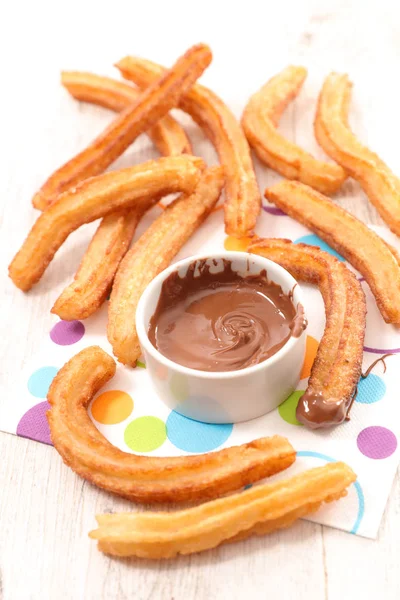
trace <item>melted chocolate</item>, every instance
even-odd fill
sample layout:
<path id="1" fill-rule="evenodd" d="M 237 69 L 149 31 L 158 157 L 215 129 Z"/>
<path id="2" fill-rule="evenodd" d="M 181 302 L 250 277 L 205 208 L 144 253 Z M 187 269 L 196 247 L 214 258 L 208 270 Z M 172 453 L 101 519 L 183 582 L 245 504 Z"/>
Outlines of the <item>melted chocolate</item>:
<path id="1" fill-rule="evenodd" d="M 361 374 L 361 376 L 363 379 L 367 377 L 371 372 L 376 365 L 380 362 L 384 363 L 383 364 L 384 370 L 384 374 L 386 371 L 386 366 L 385 359 L 390 356 L 394 356 L 392 355 L 394 354 L 388 353 L 375 360 L 368 368 L 366 372 Z"/>
<path id="2" fill-rule="evenodd" d="M 184 278 L 175 271 L 164 281 L 156 310 L 150 321 L 149 337 L 154 346 L 164 355 L 175 362 L 191 368 L 208 371 L 228 371 L 241 369 L 260 363 L 274 354 L 292 337 L 300 336 L 307 324 L 302 306 L 295 307 L 292 301 L 293 293 L 285 294 L 280 286 L 268 279 L 265 271 L 244 276 L 233 270 L 231 261 L 223 260 L 223 271 L 212 272 L 205 258 L 190 265 Z"/>

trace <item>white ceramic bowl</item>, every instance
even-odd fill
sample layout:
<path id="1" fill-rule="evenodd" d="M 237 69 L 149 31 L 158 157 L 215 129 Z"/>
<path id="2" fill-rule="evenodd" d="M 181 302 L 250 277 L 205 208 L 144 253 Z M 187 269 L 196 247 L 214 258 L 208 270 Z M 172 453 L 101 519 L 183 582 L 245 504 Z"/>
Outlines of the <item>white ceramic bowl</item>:
<path id="1" fill-rule="evenodd" d="M 235 423 L 256 418 L 274 409 L 285 400 L 297 386 L 304 358 L 306 336 L 304 332 L 297 338 L 291 337 L 278 352 L 266 360 L 254 366 L 235 371 L 209 372 L 188 368 L 172 361 L 163 355 L 153 346 L 148 336 L 149 322 L 156 308 L 164 280 L 174 271 L 178 271 L 180 276 L 184 276 L 189 265 L 197 260 L 203 260 L 208 256 L 198 255 L 182 260 L 172 265 L 159 274 L 148 286 L 141 297 L 136 312 L 136 328 L 145 359 L 147 369 L 159 396 L 168 407 L 189 418 L 210 423 Z M 222 259 L 230 259 L 234 270 L 244 274 L 255 274 L 266 268 L 268 278 L 281 286 L 284 293 L 289 293 L 294 287 L 293 302 L 304 304 L 300 287 L 289 273 L 279 265 L 263 257 L 242 252 L 220 252 L 209 257 L 210 261 L 218 260 L 218 267 L 211 266 L 211 271 L 222 270 Z"/>

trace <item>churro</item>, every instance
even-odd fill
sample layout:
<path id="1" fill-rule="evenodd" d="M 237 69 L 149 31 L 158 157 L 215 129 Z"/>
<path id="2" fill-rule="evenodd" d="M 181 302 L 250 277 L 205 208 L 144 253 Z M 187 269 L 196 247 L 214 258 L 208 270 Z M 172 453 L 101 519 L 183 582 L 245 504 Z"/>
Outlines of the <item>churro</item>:
<path id="1" fill-rule="evenodd" d="M 226 232 L 237 237 L 252 235 L 261 206 L 259 189 L 255 175 L 248 143 L 240 125 L 230 110 L 222 100 L 210 90 L 196 83 L 186 95 L 182 97 L 179 103 L 179 107 L 190 115 L 193 119 L 204 131 L 216 148 L 221 163 L 224 167 L 226 180 L 225 187 L 226 196 L 225 205 L 225 222 Z M 123 76 L 143 88 L 153 84 L 164 71 L 163 67 L 147 60 L 135 57 L 125 57 L 116 65 Z"/>
<path id="2" fill-rule="evenodd" d="M 225 542 L 235 542 L 253 535 L 262 535 L 291 525 L 298 519 L 318 510 L 323 503 L 340 499 L 347 494 L 346 489 L 357 479 L 351 468 L 344 463 L 338 462 L 309 470 L 295 476 L 277 482 L 260 485 L 249 490 L 184 510 L 173 512 L 161 512 L 106 514 L 96 516 L 99 528 L 90 532 L 89 536 L 98 541 L 99 550 L 107 554 L 118 556 L 134 556 L 151 559 L 171 558 L 179 554 L 191 554 L 213 548 Z"/>
<path id="3" fill-rule="evenodd" d="M 220 496 L 280 471 L 290 466 L 295 461 L 295 452 L 287 440 L 279 436 L 259 439 L 249 443 L 207 454 L 176 457 L 156 457 L 138 456 L 123 452 L 110 444 L 94 426 L 86 411 L 91 399 L 102 386 L 113 377 L 116 367 L 114 360 L 99 347 L 93 346 L 83 350 L 67 362 L 53 380 L 48 395 L 51 410 L 47 414 L 53 444 L 67 465 L 84 478 L 102 488 L 129 499 L 144 502 L 180 502 L 204 500 Z"/>
<path id="4" fill-rule="evenodd" d="M 352 85 L 346 74 L 331 73 L 326 79 L 320 93 L 314 127 L 317 140 L 326 153 L 344 168 L 355 179 L 359 182 L 365 192 L 384 220 L 395 234 L 400 235 L 400 180 L 378 156 L 366 147 L 362 145 L 350 129 L 348 123 L 348 115 Z"/>
<path id="5" fill-rule="evenodd" d="M 318 285 L 324 299 L 326 315 L 326 325 L 311 372 L 306 391 L 299 401 L 296 414 L 299 421 L 311 428 L 328 427 L 343 422 L 347 416 L 361 373 L 366 317 L 366 305 L 364 293 L 360 283 L 352 272 L 341 262 L 331 255 L 315 247 L 302 244 L 294 244 L 288 240 L 270 239 L 259 239 L 249 246 L 249 251 L 266 257 L 281 265 L 293 275 L 297 280 Z"/>
<path id="6" fill-rule="evenodd" d="M 135 326 L 135 314 L 138 301 L 145 288 L 156 275 L 166 268 L 183 245 L 207 216 L 218 200 L 224 183 L 223 167 L 212 167 L 205 171 L 197 187 L 189 197 L 181 197 L 168 206 L 165 210 L 139 239 L 125 256 L 121 263 L 116 275 L 109 303 L 109 317 L 107 333 L 115 355 L 122 363 L 134 366 L 141 353 Z"/>
<path id="7" fill-rule="evenodd" d="M 22 246 L 10 265 L 9 274 L 16 286 L 25 291 L 29 290 L 41 277 L 56 252 L 71 232 L 83 224 L 120 210 L 143 206 L 149 206 L 161 195 L 177 192 L 190 193 L 198 183 L 204 163 L 201 159 L 185 155 L 180 157 L 171 157 L 148 161 L 138 166 L 107 173 L 84 181 L 75 188 L 60 195 L 57 201 L 40 215 Z"/>
<path id="8" fill-rule="evenodd" d="M 361 273 L 369 285 L 374 296 L 379 309 L 385 321 L 389 323 L 400 324 L 400 270 L 398 262 L 390 248 L 377 234 L 356 218 L 326 197 L 309 187 L 297 182 L 283 181 L 265 190 L 265 197 L 286 213 L 313 231 L 339 253 L 355 268 Z"/>
<path id="9" fill-rule="evenodd" d="M 34 197 L 33 204 L 36 208 L 44 209 L 53 202 L 60 193 L 66 191 L 87 178 L 103 172 L 113 161 L 117 159 L 132 142 L 142 133 L 151 127 L 172 108 L 176 106 L 182 94 L 186 93 L 210 63 L 212 58 L 211 51 L 207 46 L 200 44 L 189 49 L 175 64 L 171 69 L 167 71 L 141 94 L 137 102 L 125 109 L 88 147 L 62 166 L 51 175 Z"/>
<path id="10" fill-rule="evenodd" d="M 139 90 L 123 82 L 107 77 L 85 72 L 63 71 L 61 75 L 61 83 L 75 99 L 104 107 L 116 112 L 120 112 L 137 102 L 141 94 Z M 167 114 L 150 128 L 146 132 L 160 153 L 165 156 L 182 154 L 186 153 L 191 154 L 192 150 L 190 142 L 184 130 L 172 116 Z"/>
<path id="11" fill-rule="evenodd" d="M 248 142 L 262 162 L 288 179 L 298 180 L 326 194 L 333 194 L 340 188 L 346 178 L 346 173 L 339 165 L 331 164 L 316 159 L 297 145 L 284 138 L 277 130 L 280 118 L 290 102 L 297 96 L 307 75 L 307 70 L 302 67 L 290 66 L 271 79 L 256 93 L 251 97 L 243 112 L 242 123 Z"/>
<path id="12" fill-rule="evenodd" d="M 72 283 L 66 287 L 54 304 L 52 311 L 64 320 L 85 319 L 95 312 L 105 300 L 109 294 L 118 265 L 129 248 L 137 226 L 143 214 L 149 206 L 111 214 L 103 219 L 85 253 Z M 131 104 L 141 93 L 128 85 L 111 79 L 85 73 L 68 72 L 62 74 L 62 82 L 76 98 L 92 102 L 118 110 Z M 183 129 L 171 116 L 167 115 L 147 132 L 162 155 L 178 155 L 184 153 L 191 153 L 190 143 Z"/>

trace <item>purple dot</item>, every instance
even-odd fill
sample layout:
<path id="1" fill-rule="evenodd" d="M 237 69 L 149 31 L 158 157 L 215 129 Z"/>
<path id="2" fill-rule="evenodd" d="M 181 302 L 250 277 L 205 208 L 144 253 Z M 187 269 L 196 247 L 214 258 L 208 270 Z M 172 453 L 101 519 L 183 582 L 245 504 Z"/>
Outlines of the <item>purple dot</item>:
<path id="1" fill-rule="evenodd" d="M 71 321 L 64 321 L 62 320 L 55 325 L 50 332 L 50 337 L 52 341 L 58 345 L 64 346 L 73 344 L 79 341 L 83 336 L 85 332 L 85 328 L 82 322 L 77 320 Z"/>
<path id="2" fill-rule="evenodd" d="M 50 405 L 46 400 L 30 408 L 23 416 L 19 422 L 17 428 L 17 435 L 47 444 L 52 445 L 48 422 L 46 416 L 46 412 L 50 409 Z"/>
<path id="3" fill-rule="evenodd" d="M 397 440 L 395 434 L 390 430 L 381 426 L 371 426 L 362 430 L 357 437 L 357 446 L 361 453 L 367 457 L 373 459 L 383 459 L 392 455 L 395 451 L 397 447 Z"/>
<path id="4" fill-rule="evenodd" d="M 282 210 L 274 206 L 268 205 L 262 205 L 262 209 L 269 214 L 276 216 L 288 216 Z"/>

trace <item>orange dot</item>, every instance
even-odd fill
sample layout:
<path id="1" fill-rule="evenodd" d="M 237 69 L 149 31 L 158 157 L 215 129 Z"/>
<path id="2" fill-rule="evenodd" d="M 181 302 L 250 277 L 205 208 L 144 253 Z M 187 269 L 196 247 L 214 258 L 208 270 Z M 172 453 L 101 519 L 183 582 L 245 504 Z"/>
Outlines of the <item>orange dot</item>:
<path id="1" fill-rule="evenodd" d="M 306 343 L 306 351 L 304 360 L 300 376 L 300 379 L 304 379 L 310 377 L 311 369 L 317 353 L 319 345 L 319 343 L 316 339 L 311 336 L 307 336 Z"/>
<path id="2" fill-rule="evenodd" d="M 231 236 L 227 236 L 224 242 L 224 246 L 225 250 L 232 251 L 241 251 L 246 252 L 248 247 L 252 241 L 252 237 L 246 237 L 238 238 Z"/>
<path id="3" fill-rule="evenodd" d="M 125 420 L 132 413 L 134 404 L 131 396 L 127 393 L 120 390 L 110 390 L 99 395 L 94 401 L 91 407 L 92 416 L 100 423 L 109 425 L 119 423 Z"/>

